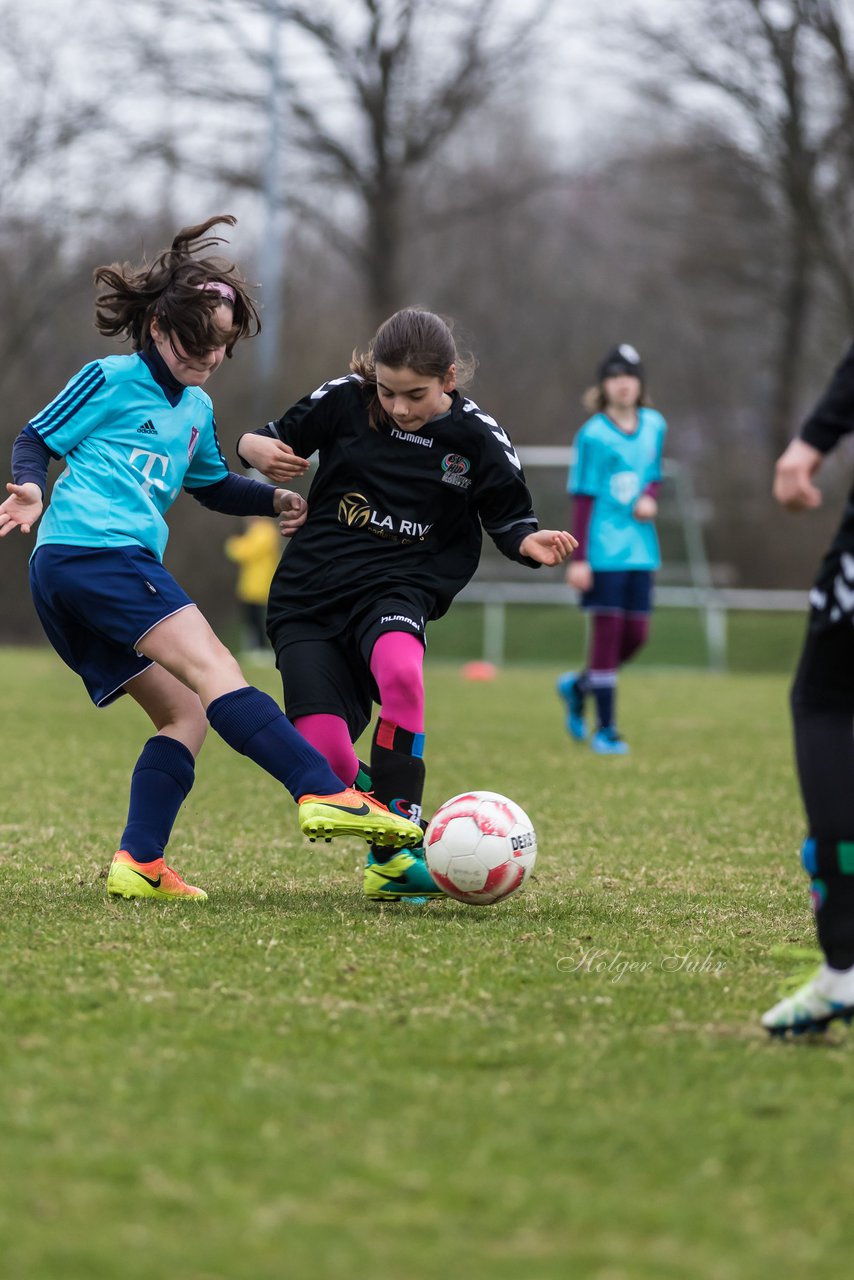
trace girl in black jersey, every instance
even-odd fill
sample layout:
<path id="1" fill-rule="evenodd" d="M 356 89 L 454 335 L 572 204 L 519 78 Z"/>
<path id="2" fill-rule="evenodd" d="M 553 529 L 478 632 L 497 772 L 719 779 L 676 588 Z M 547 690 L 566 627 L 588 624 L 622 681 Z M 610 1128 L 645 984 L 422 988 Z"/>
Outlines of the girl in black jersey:
<path id="1" fill-rule="evenodd" d="M 310 489 L 308 518 L 285 551 L 271 588 L 267 627 L 282 677 L 287 713 L 304 736 L 324 754 L 339 777 L 368 785 L 352 746 L 370 721 L 374 701 L 380 708 L 371 748 L 370 782 L 377 797 L 393 811 L 420 822 L 425 773 L 423 660 L 426 622 L 442 616 L 477 569 L 484 528 L 507 557 L 532 567 L 561 564 L 576 544 L 566 531 L 539 530 L 519 460 L 508 436 L 496 421 L 458 391 L 473 366 L 458 355 L 449 326 L 432 312 L 409 307 L 383 322 L 365 354 L 353 354 L 350 374 L 324 384 L 265 427 L 240 438 L 239 456 L 275 482 L 304 473 L 310 455 L 317 450 L 320 463 Z M 374 847 L 365 872 L 364 890 L 371 899 L 440 896 L 427 871 L 421 847 L 392 854 Z"/>

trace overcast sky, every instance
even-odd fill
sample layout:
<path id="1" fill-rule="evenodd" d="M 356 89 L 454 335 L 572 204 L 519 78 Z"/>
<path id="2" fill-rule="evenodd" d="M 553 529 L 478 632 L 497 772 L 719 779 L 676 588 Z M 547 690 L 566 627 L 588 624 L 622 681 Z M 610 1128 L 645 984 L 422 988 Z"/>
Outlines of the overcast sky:
<path id="1" fill-rule="evenodd" d="M 191 123 L 188 111 L 135 63 L 127 46 L 127 30 L 146 20 L 148 6 L 135 0 L 0 0 L 0 37 L 8 36 L 10 26 L 18 47 L 12 49 L 5 38 L 7 65 L 0 63 L 5 89 L 0 88 L 0 100 L 6 121 L 48 89 L 55 103 L 58 99 L 103 102 L 103 85 L 108 85 L 115 137 L 92 141 L 104 157 L 95 180 L 104 182 L 104 199 L 118 174 L 111 174 L 110 148 L 120 166 L 123 150 L 120 138 L 137 139 L 156 134 L 166 121 L 178 115 L 188 129 L 197 128 L 199 150 L 216 145 L 217 112 L 206 107 L 203 127 Z M 589 0 L 558 0 L 544 40 L 547 53 L 523 88 L 536 127 L 554 149 L 557 163 L 573 163 L 594 153 L 632 117 L 632 96 L 625 63 L 609 53 L 602 40 L 589 34 Z M 75 184 L 93 180 L 66 156 L 64 163 L 55 156 L 49 172 L 39 173 L 35 182 L 17 192 L 17 199 L 33 202 L 59 199 L 67 208 L 75 205 Z M 603 33 L 624 21 L 628 8 L 645 7 L 660 12 L 680 0 L 607 0 L 596 8 Z M 307 62 L 305 49 L 297 49 L 289 32 L 284 55 L 299 56 L 304 73 L 314 79 L 319 99 L 330 93 L 330 78 L 317 57 Z M 322 8 L 340 12 L 344 24 L 362 7 L 353 0 L 325 0 Z M 504 0 L 507 14 L 517 18 L 537 0 Z M 163 28 L 164 44 L 193 39 L 175 25 Z M 137 175 L 148 198 L 161 198 L 163 193 L 150 190 L 151 177 L 142 170 Z M 227 72 L 225 53 L 222 67 L 212 67 L 213 75 Z M 123 172 L 120 179 L 124 189 L 133 176 Z M 180 21 L 181 5 L 176 2 L 173 22 Z"/>

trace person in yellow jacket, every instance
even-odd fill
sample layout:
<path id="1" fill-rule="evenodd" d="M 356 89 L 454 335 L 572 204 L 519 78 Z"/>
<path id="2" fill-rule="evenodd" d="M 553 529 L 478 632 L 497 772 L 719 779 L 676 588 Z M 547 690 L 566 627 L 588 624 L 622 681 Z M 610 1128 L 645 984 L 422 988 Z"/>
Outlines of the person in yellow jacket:
<path id="1" fill-rule="evenodd" d="M 270 584 L 281 555 L 282 541 L 275 521 L 266 517 L 249 516 L 244 519 L 244 531 L 227 538 L 225 545 L 226 556 L 239 565 L 235 595 L 240 603 L 246 631 L 246 647 L 250 651 L 267 653 L 268 649 L 266 634 L 266 610 Z"/>

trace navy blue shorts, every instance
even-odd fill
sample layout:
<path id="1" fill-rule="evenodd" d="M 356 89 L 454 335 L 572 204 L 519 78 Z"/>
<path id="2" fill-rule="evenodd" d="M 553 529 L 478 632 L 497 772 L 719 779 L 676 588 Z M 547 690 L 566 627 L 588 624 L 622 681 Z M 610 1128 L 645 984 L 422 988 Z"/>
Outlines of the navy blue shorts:
<path id="1" fill-rule="evenodd" d="M 136 651 L 136 646 L 145 634 L 161 621 L 194 603 L 153 554 L 133 545 L 107 549 L 46 544 L 36 550 L 30 562 L 30 584 L 35 606 L 48 639 L 63 661 L 81 677 L 95 705 L 105 706 L 123 694 L 125 684 L 154 664 Z"/>
<path id="2" fill-rule="evenodd" d="M 653 573 L 649 570 L 598 570 L 593 572 L 593 585 L 591 590 L 582 594 L 580 604 L 583 609 L 597 613 L 614 614 L 649 615 L 652 609 L 653 585 Z"/>

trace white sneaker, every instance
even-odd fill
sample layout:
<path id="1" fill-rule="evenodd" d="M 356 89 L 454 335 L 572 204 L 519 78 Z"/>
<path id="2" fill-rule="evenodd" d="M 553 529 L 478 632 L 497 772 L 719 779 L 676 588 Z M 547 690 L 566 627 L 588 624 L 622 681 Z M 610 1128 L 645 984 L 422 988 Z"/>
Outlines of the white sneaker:
<path id="1" fill-rule="evenodd" d="M 814 977 L 790 996 L 784 998 L 764 1014 L 761 1019 L 762 1025 L 773 1035 L 784 1036 L 787 1031 L 795 1035 L 813 1032 L 823 1032 L 833 1019 L 841 1019 L 849 1024 L 854 1016 L 854 966 L 846 970 L 834 970 L 824 963 Z"/>

